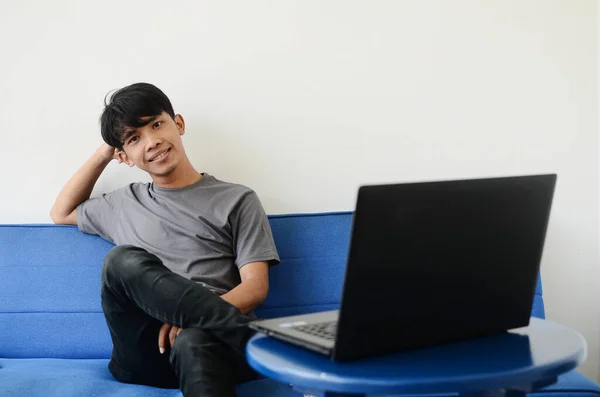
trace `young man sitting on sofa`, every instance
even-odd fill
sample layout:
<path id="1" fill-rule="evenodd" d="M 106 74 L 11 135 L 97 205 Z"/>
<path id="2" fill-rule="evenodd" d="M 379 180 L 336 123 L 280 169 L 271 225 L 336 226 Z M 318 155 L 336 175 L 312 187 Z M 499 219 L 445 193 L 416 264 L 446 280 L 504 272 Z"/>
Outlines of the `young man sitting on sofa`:
<path id="1" fill-rule="evenodd" d="M 102 268 L 101 303 L 113 343 L 109 370 L 118 381 L 168 388 L 179 387 L 185 396 L 234 396 L 236 383 L 257 377 L 245 360 L 245 344 L 253 332 L 245 325 L 254 318 L 252 311 L 266 299 L 268 288 L 268 267 L 280 262 L 268 220 L 256 194 L 247 187 L 221 181 L 206 173 L 198 173 L 189 162 L 180 137 L 185 133 L 184 118 L 174 112 L 170 100 L 161 90 L 151 84 L 137 83 L 118 90 L 105 105 L 101 120 L 101 133 L 105 142 L 63 187 L 51 211 L 51 219 L 58 224 L 77 225 L 82 232 L 99 235 L 117 245 L 108 253 Z M 93 187 L 106 166 L 114 159 L 149 172 L 152 183 L 134 183 L 96 198 L 89 199 Z"/>

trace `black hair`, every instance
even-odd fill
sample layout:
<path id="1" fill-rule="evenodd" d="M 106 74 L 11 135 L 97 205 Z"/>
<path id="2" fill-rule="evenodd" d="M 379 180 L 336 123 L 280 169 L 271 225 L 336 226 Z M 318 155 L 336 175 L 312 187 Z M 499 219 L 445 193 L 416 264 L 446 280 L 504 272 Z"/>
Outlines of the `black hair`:
<path id="1" fill-rule="evenodd" d="M 165 94 L 154 85 L 147 83 L 136 83 L 117 90 L 112 96 L 106 95 L 104 103 L 105 107 L 100 119 L 102 139 L 108 144 L 120 150 L 123 148 L 123 140 L 124 130 L 126 127 L 135 128 L 140 128 L 151 122 L 146 118 L 160 115 L 163 111 L 169 114 L 173 120 L 175 116 L 171 102 Z"/>

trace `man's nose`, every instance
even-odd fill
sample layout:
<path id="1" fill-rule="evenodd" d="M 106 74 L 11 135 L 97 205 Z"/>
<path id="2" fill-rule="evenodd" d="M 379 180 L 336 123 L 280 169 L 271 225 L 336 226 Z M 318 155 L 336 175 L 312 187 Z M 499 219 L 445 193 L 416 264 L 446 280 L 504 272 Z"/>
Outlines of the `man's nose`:
<path id="1" fill-rule="evenodd" d="M 156 136 L 149 136 L 147 142 L 147 150 L 149 151 L 154 149 L 162 143 L 162 139 Z"/>

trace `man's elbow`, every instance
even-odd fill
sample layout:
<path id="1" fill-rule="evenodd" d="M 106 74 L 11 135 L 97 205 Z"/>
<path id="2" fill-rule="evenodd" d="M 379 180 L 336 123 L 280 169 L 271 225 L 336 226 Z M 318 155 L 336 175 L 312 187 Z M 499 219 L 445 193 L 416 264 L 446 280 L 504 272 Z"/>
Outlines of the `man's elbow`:
<path id="1" fill-rule="evenodd" d="M 54 208 L 54 206 L 50 211 L 50 213 L 49 214 L 51 219 L 54 224 L 61 224 L 61 218 Z"/>
<path id="2" fill-rule="evenodd" d="M 75 212 L 74 210 L 72 213 L 66 215 L 59 212 L 54 208 L 52 208 L 49 215 L 54 224 L 61 225 L 75 225 L 77 224 Z"/>
<path id="3" fill-rule="evenodd" d="M 268 296 L 269 287 L 267 283 L 266 285 L 263 285 L 259 290 L 257 296 L 257 306 L 263 305 Z"/>

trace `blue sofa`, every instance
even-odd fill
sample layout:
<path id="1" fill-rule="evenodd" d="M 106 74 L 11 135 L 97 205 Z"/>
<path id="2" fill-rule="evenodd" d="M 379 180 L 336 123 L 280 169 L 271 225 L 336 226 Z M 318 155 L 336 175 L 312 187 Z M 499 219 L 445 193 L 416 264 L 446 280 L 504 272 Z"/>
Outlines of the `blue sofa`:
<path id="1" fill-rule="evenodd" d="M 111 351 L 111 340 L 101 311 L 99 291 L 101 262 L 112 245 L 99 237 L 82 234 L 75 227 L 47 225 L 0 225 L 0 397 L 73 396 L 153 397 L 180 396 L 180 391 L 117 383 L 106 368 Z M 271 289 L 268 300 L 258 311 L 258 316 L 269 317 L 336 309 L 339 303 L 351 224 L 352 213 L 269 216 L 282 262 L 270 270 Z M 574 371 L 560 377 L 559 383 L 531 395 L 574 396 L 600 396 L 600 386 Z M 268 397 L 298 396 L 289 386 L 266 379 L 240 384 L 237 395 Z M 541 283 L 538 287 L 532 316 L 544 317 Z"/>

